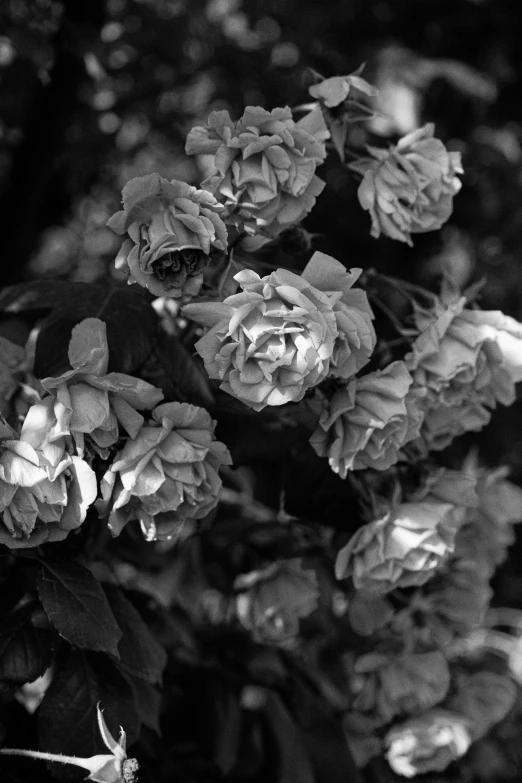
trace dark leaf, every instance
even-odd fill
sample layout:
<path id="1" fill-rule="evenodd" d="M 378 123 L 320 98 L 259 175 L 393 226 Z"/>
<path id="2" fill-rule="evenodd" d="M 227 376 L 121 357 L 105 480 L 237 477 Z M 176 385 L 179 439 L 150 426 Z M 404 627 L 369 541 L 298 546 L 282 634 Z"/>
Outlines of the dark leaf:
<path id="1" fill-rule="evenodd" d="M 120 726 L 126 731 L 128 746 L 135 741 L 139 733 L 139 723 L 132 688 L 114 664 L 105 656 L 88 654 L 76 651 L 58 668 L 41 704 L 38 713 L 38 731 L 40 748 L 48 752 L 87 757 L 108 752 L 101 739 L 97 721 L 97 704 L 99 703 L 109 730 L 115 738 L 119 738 Z M 52 773 L 63 779 L 76 775 L 74 768 L 54 764 Z"/>
<path id="2" fill-rule="evenodd" d="M 212 409 L 215 402 L 209 383 L 208 377 L 200 366 L 197 359 L 193 358 L 183 343 L 173 335 L 161 334 L 158 339 L 157 347 L 159 360 L 169 384 L 169 388 L 163 390 L 167 397 L 174 397 L 182 401 Z"/>
<path id="3" fill-rule="evenodd" d="M 354 531 L 363 524 L 360 515 L 358 497 L 349 479 L 343 480 L 331 470 L 327 459 L 317 456 L 310 445 L 306 442 L 301 449 L 293 449 L 291 454 L 283 463 L 284 508 L 291 515 L 315 521 L 341 530 Z"/>
<path id="4" fill-rule="evenodd" d="M 218 425 L 216 432 L 217 437 L 225 443 L 231 452 L 234 465 L 246 464 L 257 461 L 276 460 L 286 455 L 293 445 L 302 440 L 305 444 L 315 427 L 315 419 L 306 401 L 277 408 L 266 408 L 258 413 L 228 395 L 220 396 L 216 414 Z"/>
<path id="5" fill-rule="evenodd" d="M 76 562 L 56 562 L 42 561 L 37 576 L 37 590 L 48 618 L 59 633 L 74 646 L 95 651 L 106 652 L 118 657 L 118 642 L 122 634 L 100 584 L 88 569 Z"/>
<path id="6" fill-rule="evenodd" d="M 20 684 L 32 681 L 41 676 L 51 663 L 53 652 L 52 640 L 53 634 L 48 630 L 35 627 L 30 623 L 35 605 L 30 605 L 17 610 L 7 617 L 0 625 L 0 680 Z"/>
<path id="7" fill-rule="evenodd" d="M 127 679 L 132 686 L 139 719 L 141 723 L 151 729 L 159 735 L 161 735 L 159 722 L 161 703 L 161 694 L 157 687 L 137 678 L 128 676 Z"/>
<path id="8" fill-rule="evenodd" d="M 165 650 L 157 641 L 134 606 L 116 586 L 105 586 L 105 590 L 110 606 L 122 633 L 118 646 L 120 661 L 120 667 L 125 673 L 152 684 L 161 682 L 162 673 L 165 666 L 167 658 Z"/>
<path id="9" fill-rule="evenodd" d="M 106 323 L 109 349 L 109 371 L 133 374 L 148 358 L 155 342 L 158 320 L 155 312 L 143 294 L 124 288 L 85 284 L 86 288 L 72 292 L 61 300 L 44 322 L 37 340 L 34 372 L 37 377 L 56 376 L 70 368 L 68 357 L 68 349 L 72 328 L 87 317 L 99 318 Z"/>

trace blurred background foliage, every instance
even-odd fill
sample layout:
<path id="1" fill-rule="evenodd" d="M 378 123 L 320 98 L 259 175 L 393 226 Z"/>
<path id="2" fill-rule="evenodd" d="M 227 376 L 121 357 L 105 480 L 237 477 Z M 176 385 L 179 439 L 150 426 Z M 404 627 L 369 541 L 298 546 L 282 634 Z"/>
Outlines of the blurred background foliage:
<path id="1" fill-rule="evenodd" d="M 0 212 L 2 223 L 2 283 L 8 284 L 34 277 L 94 281 L 117 275 L 111 266 L 120 241 L 104 224 L 118 207 L 121 188 L 130 178 L 152 172 L 198 185 L 202 174 L 195 159 L 184 156 L 185 133 L 212 110 L 227 109 L 237 119 L 246 104 L 272 107 L 306 103 L 313 70 L 325 77 L 349 73 L 365 62 L 364 77 L 380 89 L 379 114 L 364 128 L 355 125 L 349 140 L 356 151 L 368 143 L 387 143 L 428 121 L 436 123 L 436 133 L 450 149 L 462 151 L 465 174 L 453 217 L 442 231 L 416 237 L 414 249 L 382 237 L 378 242 L 369 236 L 369 219 L 358 206 L 354 176 L 332 159 L 319 173 L 328 185 L 305 225 L 314 236 L 314 247 L 342 260 L 348 266 L 374 267 L 435 289 L 445 263 L 463 288 L 487 276 L 478 298 L 484 309 L 499 309 L 522 321 L 522 46 L 522 7 L 517 0 L 236 0 L 4 0 L 0 5 Z M 521 405 L 496 412 L 493 424 L 478 436 L 460 439 L 447 459 L 461 459 L 471 444 L 480 444 L 482 459 L 491 465 L 508 464 L 516 481 L 522 482 Z M 496 578 L 496 604 L 522 607 L 521 540 Z M 503 726 L 491 740 L 509 748 L 499 758 L 517 757 L 517 728 Z M 195 700 L 219 685 L 210 681 L 193 683 Z M 399 314 L 405 305 L 399 296 L 388 304 Z M 477 759 L 473 769 L 486 769 L 485 760 Z M 490 770 L 483 780 L 502 774 Z M 487 754 L 490 766 L 496 757 Z"/>

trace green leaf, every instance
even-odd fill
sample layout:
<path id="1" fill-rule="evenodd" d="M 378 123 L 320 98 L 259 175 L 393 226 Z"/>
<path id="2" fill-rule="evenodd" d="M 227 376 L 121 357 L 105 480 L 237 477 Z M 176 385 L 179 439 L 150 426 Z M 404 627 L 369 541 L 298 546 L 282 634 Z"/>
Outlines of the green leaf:
<path id="1" fill-rule="evenodd" d="M 183 343 L 173 335 L 160 334 L 157 343 L 157 347 L 160 363 L 168 382 L 168 388 L 163 388 L 165 395 L 170 398 L 175 398 L 180 401 L 202 406 L 208 408 L 212 408 L 215 402 L 206 373 L 200 366 L 197 359 L 193 358 Z"/>
<path id="2" fill-rule="evenodd" d="M 31 682 L 43 674 L 50 664 L 53 656 L 52 633 L 48 630 L 35 627 L 30 623 L 35 604 L 30 604 L 12 613 L 0 623 L 0 680 L 12 683 L 23 684 L 27 682 Z"/>
<path id="3" fill-rule="evenodd" d="M 156 640 L 145 623 L 140 614 L 119 588 L 112 586 L 105 586 L 105 590 L 110 606 L 122 633 L 118 646 L 120 662 L 120 667 L 125 673 L 151 684 L 160 683 L 167 659 L 166 651 Z"/>
<path id="4" fill-rule="evenodd" d="M 80 648 L 109 653 L 119 658 L 118 643 L 122 634 L 100 584 L 88 569 L 75 562 L 57 562 L 41 561 L 36 583 L 39 596 L 47 616 L 60 635 L 73 645 Z"/>
<path id="5" fill-rule="evenodd" d="M 72 292 L 61 300 L 44 322 L 37 340 L 34 371 L 37 377 L 56 376 L 70 368 L 68 350 L 72 329 L 85 318 L 97 318 L 105 322 L 107 329 L 107 337 L 109 348 L 109 372 L 118 372 L 133 374 L 149 357 L 155 342 L 158 323 L 157 315 L 144 295 L 124 288 L 93 285 Z"/>
<path id="6" fill-rule="evenodd" d="M 106 656 L 75 651 L 58 667 L 38 711 L 38 724 L 39 746 L 49 752 L 84 757 L 108 753 L 102 741 L 97 722 L 97 706 L 99 702 L 109 730 L 113 736 L 119 737 L 120 726 L 126 731 L 129 746 L 135 741 L 139 733 L 139 723 L 132 688 L 118 669 Z M 70 777 L 70 771 L 54 764 L 53 773 L 56 777 Z"/>

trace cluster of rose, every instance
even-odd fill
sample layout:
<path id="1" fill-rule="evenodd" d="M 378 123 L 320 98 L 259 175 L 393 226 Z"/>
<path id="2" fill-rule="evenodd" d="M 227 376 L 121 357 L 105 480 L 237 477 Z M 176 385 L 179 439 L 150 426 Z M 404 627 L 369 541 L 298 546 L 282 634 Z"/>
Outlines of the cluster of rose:
<path id="1" fill-rule="evenodd" d="M 393 770 L 405 776 L 443 769 L 508 713 L 516 698 L 516 684 L 508 671 L 464 670 L 459 663 L 464 641 L 481 626 L 491 597 L 490 578 L 506 556 L 514 524 L 522 519 L 522 491 L 507 480 L 505 468 L 485 469 L 472 453 L 458 471 L 441 467 L 433 457 L 461 434 L 484 428 L 497 404 L 510 405 L 515 401 L 515 383 L 522 379 L 522 324 L 499 312 L 482 310 L 460 293 L 447 275 L 439 295 L 405 286 L 413 316 L 403 331 L 404 357 L 373 369 L 378 340 L 371 303 L 361 283 L 362 270 L 315 251 L 300 275 L 281 267 L 262 277 L 255 270 L 256 258 L 309 213 L 325 184 L 316 174 L 330 147 L 344 160 L 347 131 L 357 108 L 368 106 L 376 90 L 357 73 L 318 81 L 298 122 L 289 108 L 248 107 L 236 123 L 226 111 L 216 111 L 187 135 L 186 153 L 199 156 L 210 172 L 200 189 L 153 174 L 131 180 L 123 190 L 123 208 L 108 225 L 124 239 L 115 266 L 161 302 L 175 301 L 174 327 L 199 329 L 195 348 L 208 375 L 225 392 L 255 411 L 307 400 L 318 421 L 309 443 L 337 475 L 358 487 L 366 521 L 336 555 L 334 603 L 337 616 L 368 640 L 367 653 L 355 656 L 347 650 L 343 664 L 350 690 L 344 709 L 345 733 L 360 766 L 384 751 Z M 12 418 L 0 424 L 0 543 L 15 550 L 61 540 L 81 526 L 92 503 L 115 537 L 129 522 L 138 521 L 147 541 L 169 540 L 187 520 L 202 520 L 217 506 L 222 488 L 221 467 L 232 464 L 228 448 L 214 437 L 214 423 L 206 409 L 183 402 L 163 402 L 163 392 L 144 380 L 108 370 L 108 346 L 104 321 L 88 317 L 73 329 L 69 347 L 70 369 L 57 377 L 33 378 L 30 356 L 4 340 L 3 398 Z M 362 179 L 358 192 L 361 207 L 371 213 L 371 233 L 411 244 L 413 234 L 439 229 L 450 216 L 462 171 L 459 153 L 448 151 L 428 123 L 389 148 L 371 148 L 348 167 Z M 299 558 L 290 558 L 237 578 L 236 618 L 259 642 L 299 651 L 299 620 L 313 613 L 322 596 L 316 573 Z M 214 297 L 199 294 L 214 264 L 226 257 L 227 263 Z M 417 466 L 418 485 L 400 481 L 408 464 Z M 12 407 L 17 395 L 24 398 L 28 410 L 13 420 Z M 93 462 L 106 463 L 101 481 L 97 483 Z"/>

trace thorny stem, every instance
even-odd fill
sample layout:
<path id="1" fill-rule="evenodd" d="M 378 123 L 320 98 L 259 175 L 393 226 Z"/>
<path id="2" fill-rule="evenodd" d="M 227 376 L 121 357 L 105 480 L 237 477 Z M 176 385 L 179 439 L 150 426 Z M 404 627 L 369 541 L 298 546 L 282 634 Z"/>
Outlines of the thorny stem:
<path id="1" fill-rule="evenodd" d="M 387 305 L 384 304 L 376 295 L 369 291 L 368 295 L 372 303 L 380 309 L 388 318 L 396 330 L 401 336 L 406 337 L 404 333 L 404 327 L 396 316 Z"/>
<path id="2" fill-rule="evenodd" d="M 68 756 L 37 751 L 13 749 L 4 749 L 0 749 L 0 754 L 7 755 L 14 755 L 55 762 L 59 762 L 65 764 L 72 764 L 83 768 L 91 772 L 91 765 L 89 764 L 89 760 L 86 760 L 72 756 Z"/>

